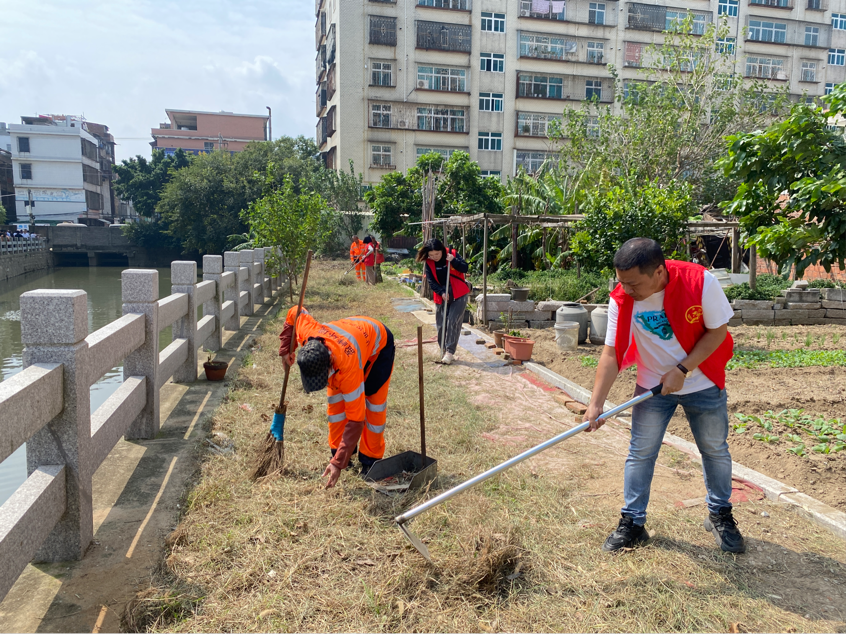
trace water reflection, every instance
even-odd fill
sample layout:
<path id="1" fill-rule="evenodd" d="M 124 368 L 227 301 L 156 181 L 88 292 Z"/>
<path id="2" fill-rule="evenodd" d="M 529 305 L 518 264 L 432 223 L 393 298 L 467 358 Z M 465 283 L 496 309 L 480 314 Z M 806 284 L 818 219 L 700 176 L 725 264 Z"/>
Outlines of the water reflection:
<path id="1" fill-rule="evenodd" d="M 121 289 L 121 267 L 68 267 L 16 277 L 0 284 L 0 380 L 5 380 L 22 370 L 22 350 L 20 326 L 20 295 L 25 292 L 38 289 L 77 289 L 86 291 L 88 303 L 88 329 L 91 333 L 122 316 Z M 26 478 L 26 466 L 25 447 L 21 448 L 0 464 L 0 505 L 4 502 Z M 91 387 L 91 412 L 95 411 L 122 383 L 122 365 L 112 369 L 99 381 Z M 160 298 L 170 294 L 170 268 L 158 269 Z M 160 334 L 159 349 L 163 349 L 171 340 L 171 328 L 169 327 Z"/>

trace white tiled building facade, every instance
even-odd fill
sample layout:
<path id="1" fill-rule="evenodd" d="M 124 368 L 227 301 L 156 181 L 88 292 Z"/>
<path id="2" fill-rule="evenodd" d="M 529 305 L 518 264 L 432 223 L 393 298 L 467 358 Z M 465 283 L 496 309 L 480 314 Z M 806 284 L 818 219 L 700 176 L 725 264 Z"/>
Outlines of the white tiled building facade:
<path id="1" fill-rule="evenodd" d="M 317 140 L 328 167 L 346 169 L 351 159 L 367 184 L 377 182 L 388 170 L 407 170 L 422 152 L 433 150 L 447 154 L 455 150 L 467 150 L 486 174 L 513 175 L 518 164 L 533 172 L 553 147 L 546 137 L 547 122 L 588 98 L 612 104 L 614 84 L 605 64 L 614 63 L 624 80 L 639 78 L 645 46 L 663 39 L 661 32 L 692 11 L 695 33 L 726 14 L 731 31 L 738 74 L 766 79 L 775 88 L 787 84 L 794 98 L 821 96 L 846 78 L 846 0 L 672 0 L 674 5 L 602 0 L 316 0 Z"/>

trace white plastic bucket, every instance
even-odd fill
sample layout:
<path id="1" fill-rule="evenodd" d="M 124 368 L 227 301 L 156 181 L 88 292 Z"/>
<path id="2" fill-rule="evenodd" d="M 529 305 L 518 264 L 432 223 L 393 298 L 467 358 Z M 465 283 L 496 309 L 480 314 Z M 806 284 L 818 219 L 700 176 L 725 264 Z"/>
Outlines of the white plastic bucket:
<path id="1" fill-rule="evenodd" d="M 555 335 L 555 340 L 557 345 L 560 350 L 571 351 L 577 350 L 579 336 L 580 326 L 579 322 L 558 322 L 554 325 Z"/>

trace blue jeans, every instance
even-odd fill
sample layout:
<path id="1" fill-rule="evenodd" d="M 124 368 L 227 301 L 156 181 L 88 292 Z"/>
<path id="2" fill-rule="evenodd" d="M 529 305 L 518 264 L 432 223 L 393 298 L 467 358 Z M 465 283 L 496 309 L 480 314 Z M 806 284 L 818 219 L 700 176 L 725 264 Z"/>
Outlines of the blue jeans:
<path id="1" fill-rule="evenodd" d="M 624 474 L 624 506 L 621 513 L 631 516 L 637 525 L 644 525 L 655 463 L 669 422 L 679 404 L 683 407 L 697 446 L 702 456 L 703 473 L 707 492 L 706 501 L 709 511 L 717 513 L 720 509 L 733 506 L 729 501 L 732 491 L 732 463 L 727 443 L 728 427 L 727 398 L 726 391 L 714 386 L 701 391 L 683 395 L 657 395 L 634 406 L 632 413 L 632 436 Z M 646 389 L 638 385 L 634 395 L 642 394 Z"/>

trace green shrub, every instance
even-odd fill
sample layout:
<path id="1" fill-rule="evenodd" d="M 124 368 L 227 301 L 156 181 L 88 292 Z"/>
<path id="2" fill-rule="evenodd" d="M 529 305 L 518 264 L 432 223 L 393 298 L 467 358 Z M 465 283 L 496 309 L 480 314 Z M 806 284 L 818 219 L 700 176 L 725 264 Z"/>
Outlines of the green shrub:
<path id="1" fill-rule="evenodd" d="M 827 279 L 817 279 L 809 282 L 809 288 L 842 288 L 846 287 L 846 284 L 842 282 L 837 282 L 833 280 Z"/>
<path id="2" fill-rule="evenodd" d="M 534 301 L 543 301 L 549 299 L 560 301 L 575 301 L 595 289 L 600 288 L 594 295 L 587 299 L 592 303 L 607 303 L 609 295 L 608 286 L 609 273 L 595 272 L 583 272 L 579 278 L 575 270 L 558 269 L 539 271 L 525 271 L 517 269 L 502 268 L 488 276 L 489 283 L 497 284 L 511 280 L 516 284 L 530 289 L 529 298 Z"/>
<path id="3" fill-rule="evenodd" d="M 726 296 L 730 301 L 736 299 L 761 300 L 772 300 L 779 296 L 782 290 L 792 287 L 792 282 L 778 275 L 762 274 L 757 277 L 756 289 L 753 291 L 747 282 L 741 284 L 732 286 L 725 289 Z"/>

